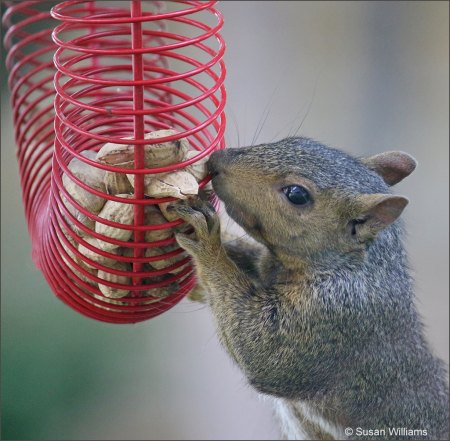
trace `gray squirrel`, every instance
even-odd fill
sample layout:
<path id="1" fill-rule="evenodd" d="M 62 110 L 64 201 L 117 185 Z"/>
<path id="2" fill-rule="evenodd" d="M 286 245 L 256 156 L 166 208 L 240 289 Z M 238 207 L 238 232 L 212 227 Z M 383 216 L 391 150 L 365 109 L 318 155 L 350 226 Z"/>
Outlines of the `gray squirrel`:
<path id="1" fill-rule="evenodd" d="M 195 228 L 195 238 L 178 233 L 177 241 L 194 259 L 204 295 L 212 313 L 221 343 L 255 389 L 261 393 L 273 397 L 285 439 L 449 439 L 449 399 L 445 365 L 432 354 L 424 337 L 423 326 L 415 306 L 412 282 L 402 241 L 403 230 L 400 216 L 408 201 L 405 197 L 393 195 L 390 188 L 411 173 L 418 163 L 404 152 L 389 152 L 364 159 L 358 159 L 304 137 L 293 137 L 274 143 L 219 151 L 212 154 L 208 164 L 214 190 L 225 204 L 227 212 L 255 241 L 221 242 L 219 217 L 210 203 L 199 199 L 186 201 L 170 207 Z"/>

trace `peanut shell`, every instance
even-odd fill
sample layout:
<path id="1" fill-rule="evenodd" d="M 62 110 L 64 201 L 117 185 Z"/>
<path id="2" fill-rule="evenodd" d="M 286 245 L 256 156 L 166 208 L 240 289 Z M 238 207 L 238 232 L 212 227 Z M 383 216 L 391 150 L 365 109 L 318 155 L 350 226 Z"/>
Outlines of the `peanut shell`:
<path id="1" fill-rule="evenodd" d="M 207 167 L 207 163 L 209 159 L 209 155 L 207 155 L 194 163 L 185 167 L 183 170 L 188 172 L 193 175 L 195 179 L 199 182 L 205 178 L 208 174 Z M 192 159 L 202 152 L 190 150 L 184 159 L 185 160 Z"/>
<path id="2" fill-rule="evenodd" d="M 104 182 L 103 183 L 105 171 L 85 163 L 77 158 L 73 158 L 68 164 L 68 168 L 73 175 L 87 185 L 94 189 L 106 193 L 106 188 Z M 65 188 L 72 198 L 85 209 L 95 214 L 99 213 L 106 201 L 103 197 L 97 196 L 82 188 L 80 186 L 70 179 L 69 175 L 63 174 L 62 181 Z M 94 151 L 86 151 L 81 153 L 81 155 L 89 159 L 95 160 L 96 154 Z"/>
<path id="3" fill-rule="evenodd" d="M 126 174 L 112 172 L 106 171 L 104 178 L 104 182 L 107 193 L 113 195 L 133 193 L 133 187 L 130 182 Z"/>
<path id="4" fill-rule="evenodd" d="M 116 275 L 99 269 L 98 273 L 98 277 L 109 282 L 131 285 L 132 281 L 131 277 Z M 112 298 L 120 298 L 124 297 L 130 293 L 130 290 L 113 288 L 99 283 L 99 288 L 102 293 L 105 297 Z M 131 271 L 131 264 L 124 262 L 118 261 L 111 268 L 122 271 Z"/>
<path id="5" fill-rule="evenodd" d="M 150 267 L 157 270 L 166 268 L 182 260 L 186 257 L 186 253 L 181 253 L 177 255 L 163 260 L 149 262 L 148 264 Z M 179 248 L 178 244 L 174 243 L 161 247 L 157 247 L 147 248 L 145 252 L 145 257 L 152 257 L 168 253 L 175 250 Z M 176 274 L 184 269 L 184 265 L 179 268 L 170 271 L 171 274 Z"/>
<path id="6" fill-rule="evenodd" d="M 80 243 L 78 246 L 78 251 L 85 256 L 91 260 L 105 266 L 109 267 L 113 267 L 117 261 L 113 259 L 103 256 L 91 250 Z M 99 243 L 100 241 L 96 238 L 90 236 L 83 239 L 94 247 L 101 249 Z M 121 247 L 108 251 L 113 254 L 119 255 L 121 251 Z M 98 269 L 86 262 L 83 263 L 89 268 Z"/>
<path id="7" fill-rule="evenodd" d="M 145 174 L 144 177 L 144 188 L 148 187 L 154 179 L 159 179 L 157 178 L 163 177 L 169 174 L 170 173 L 158 173 L 156 174 Z M 133 174 L 128 174 L 126 175 L 132 188 L 132 192 L 134 190 L 135 182 L 135 175 Z"/>
<path id="8" fill-rule="evenodd" d="M 177 140 L 145 146 L 145 168 L 153 168 L 171 165 L 181 162 L 185 157 L 189 150 L 189 143 L 186 137 Z M 155 131 L 145 135 L 145 139 L 156 139 L 175 135 L 180 133 L 178 131 L 171 129 L 167 130 L 163 130 Z"/>
<path id="9" fill-rule="evenodd" d="M 156 168 L 174 164 L 182 161 L 189 149 L 189 143 L 186 137 L 178 140 L 149 145 L 144 145 L 144 154 L 145 168 Z M 103 146 L 99 151 L 97 155 L 97 160 L 102 163 L 109 165 L 127 168 L 134 168 L 134 145 L 120 145 L 109 143 Z M 175 135 L 179 133 L 177 130 L 159 130 L 144 135 L 145 139 L 155 139 Z"/>
<path id="10" fill-rule="evenodd" d="M 96 155 L 96 160 L 101 163 L 112 166 L 115 166 L 123 168 L 134 168 L 134 146 L 125 144 L 121 144 L 107 143 L 100 149 Z M 133 139 L 133 137 L 127 137 L 123 139 Z M 130 153 L 130 148 L 133 150 Z"/>
<path id="11" fill-rule="evenodd" d="M 61 244 L 68 255 L 71 259 L 66 259 L 64 255 L 61 256 L 66 264 L 68 265 L 71 271 L 83 281 L 91 285 L 91 286 L 98 287 L 97 283 L 86 276 L 75 268 L 74 264 L 77 264 L 90 273 L 96 277 L 98 273 L 97 269 L 86 266 L 84 262 L 76 256 L 72 250 L 64 244 L 65 243 L 61 240 Z M 68 276 L 72 278 L 70 272 L 67 272 Z M 74 247 L 77 248 L 78 243 L 75 243 Z M 76 280 L 73 281 L 76 282 Z"/>
<path id="12" fill-rule="evenodd" d="M 166 219 L 156 205 L 145 205 L 145 225 L 159 225 L 167 223 Z M 173 228 L 166 228 L 165 229 L 155 230 L 145 232 L 145 241 L 150 242 L 162 240 L 167 239 L 171 237 L 173 233 Z"/>
<path id="13" fill-rule="evenodd" d="M 126 204 L 109 200 L 108 200 L 99 214 L 99 216 L 107 220 L 128 225 L 132 225 L 134 221 L 134 204 Z M 133 231 L 112 227 L 96 221 L 95 230 L 98 233 L 111 238 L 124 241 L 128 241 L 133 235 Z M 99 248 L 105 251 L 110 251 L 119 247 L 120 246 L 100 240 L 98 242 Z M 116 195 L 125 198 L 133 198 L 133 195 L 123 194 Z"/>
<path id="14" fill-rule="evenodd" d="M 60 193 L 61 199 L 63 203 L 68 210 L 72 216 L 85 226 L 91 230 L 95 230 L 95 221 L 89 217 L 79 211 L 66 199 L 62 193 Z M 72 230 L 79 236 L 83 238 L 88 235 L 77 226 L 63 213 L 63 217 L 67 222 Z M 61 227 L 64 229 L 64 226 Z"/>
<path id="15" fill-rule="evenodd" d="M 175 197 L 181 199 L 186 199 L 198 194 L 198 184 L 195 178 L 190 173 L 183 171 L 176 171 L 154 179 L 150 183 L 145 189 L 145 195 L 156 198 L 169 197 Z"/>

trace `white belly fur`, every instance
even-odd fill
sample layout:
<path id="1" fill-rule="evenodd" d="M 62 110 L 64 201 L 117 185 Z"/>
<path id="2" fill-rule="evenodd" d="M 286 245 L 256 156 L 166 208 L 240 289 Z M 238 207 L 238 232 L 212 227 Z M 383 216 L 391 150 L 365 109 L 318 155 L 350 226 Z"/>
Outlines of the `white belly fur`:
<path id="1" fill-rule="evenodd" d="M 332 439 L 338 440 L 347 439 L 342 428 L 326 420 L 319 412 L 303 402 L 295 402 L 282 399 L 273 399 L 276 413 L 280 421 L 284 439 L 291 440 L 309 440 Z"/>

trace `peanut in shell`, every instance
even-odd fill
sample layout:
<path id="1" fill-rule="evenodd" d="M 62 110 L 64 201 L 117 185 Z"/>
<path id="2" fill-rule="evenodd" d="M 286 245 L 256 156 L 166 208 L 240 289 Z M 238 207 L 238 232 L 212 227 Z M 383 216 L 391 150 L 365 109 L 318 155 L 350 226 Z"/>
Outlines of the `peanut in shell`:
<path id="1" fill-rule="evenodd" d="M 182 170 L 186 171 L 194 176 L 198 183 L 205 178 L 208 174 L 207 167 L 207 163 L 209 159 L 209 155 L 205 156 L 196 162 L 183 168 Z M 191 159 L 201 153 L 201 152 L 193 150 L 189 151 L 184 159 L 184 161 Z"/>
<path id="2" fill-rule="evenodd" d="M 145 188 L 150 185 L 153 180 L 159 178 L 163 177 L 169 174 L 170 173 L 158 173 L 156 174 L 145 174 L 144 177 L 144 188 Z M 131 174 L 126 174 L 127 178 L 132 188 L 132 192 L 134 190 L 135 182 L 135 176 L 137 175 Z"/>
<path id="3" fill-rule="evenodd" d="M 132 278 L 127 276 L 117 275 L 102 270 L 98 270 L 98 277 L 106 281 L 120 284 L 131 285 L 132 281 Z M 102 293 L 105 297 L 112 298 L 120 298 L 124 297 L 130 293 L 130 290 L 114 288 L 99 283 L 99 288 Z M 122 271 L 132 271 L 131 266 L 132 265 L 125 262 L 118 261 L 110 268 Z"/>
<path id="4" fill-rule="evenodd" d="M 194 196 L 198 194 L 198 184 L 193 175 L 185 171 L 175 171 L 151 180 L 148 186 L 145 187 L 145 195 L 156 198 L 171 197 L 182 199 L 186 199 Z"/>
<path id="5" fill-rule="evenodd" d="M 95 221 L 89 217 L 79 211 L 66 199 L 62 193 L 60 193 L 61 199 L 63 203 L 73 217 L 85 226 L 91 230 L 95 230 Z M 89 234 L 87 233 L 77 226 L 62 212 L 64 218 L 71 228 L 76 234 L 82 238 L 86 237 Z M 69 235 L 65 233 L 66 237 Z M 64 226 L 61 227 L 64 229 Z"/>
<path id="6" fill-rule="evenodd" d="M 185 157 L 189 150 L 189 143 L 186 137 L 176 140 L 155 144 L 145 146 L 145 168 L 153 168 L 171 165 L 181 162 Z M 179 132 L 170 128 L 169 130 L 163 130 L 155 131 L 145 135 L 145 139 L 155 139 L 162 138 L 179 134 Z"/>
<path id="7" fill-rule="evenodd" d="M 108 267 L 113 267 L 117 261 L 111 258 L 106 257 L 91 250 L 80 243 L 78 246 L 78 251 L 89 259 L 95 262 Z M 99 240 L 91 236 L 90 236 L 83 238 L 88 244 L 100 249 Z M 110 253 L 118 255 L 121 253 L 121 247 L 118 247 L 109 251 Z M 97 269 L 93 266 L 87 262 L 84 262 L 85 265 L 90 268 Z"/>
<path id="8" fill-rule="evenodd" d="M 159 209 L 157 205 L 145 205 L 145 225 L 159 225 L 167 223 L 167 219 L 163 215 Z M 170 238 L 173 234 L 173 228 L 165 228 L 163 229 L 147 231 L 145 233 L 145 242 L 152 242 L 166 239 Z"/>
<path id="9" fill-rule="evenodd" d="M 175 256 L 160 260 L 149 262 L 148 265 L 152 268 L 157 270 L 166 268 L 186 258 L 186 253 L 183 252 Z M 155 247 L 147 248 L 145 252 L 145 257 L 152 257 L 168 253 L 175 250 L 179 248 L 178 243 L 174 243 L 161 247 Z M 172 274 L 176 274 L 184 269 L 184 265 L 180 267 L 169 272 Z"/>
<path id="10" fill-rule="evenodd" d="M 113 195 L 133 193 L 133 187 L 130 182 L 126 174 L 112 172 L 107 170 L 104 177 L 104 182 L 107 193 Z"/>
<path id="11" fill-rule="evenodd" d="M 129 204 L 108 200 L 99 214 L 99 216 L 107 220 L 127 225 L 132 225 L 134 221 L 134 204 Z M 110 238 L 123 241 L 127 241 L 133 236 L 133 231 L 109 226 L 100 222 L 96 222 L 95 229 L 96 232 Z M 119 247 L 120 245 L 113 244 L 102 240 L 98 241 L 99 248 L 105 251 L 110 251 Z M 123 194 L 119 194 L 118 197 L 129 198 L 127 199 L 133 198 L 133 195 Z"/>
<path id="12" fill-rule="evenodd" d="M 105 171 L 99 168 L 90 165 L 75 157 L 69 162 L 68 167 L 69 171 L 77 178 L 90 187 L 98 191 L 105 193 L 106 189 L 104 182 L 103 183 Z M 67 175 L 63 174 L 62 179 L 63 185 L 72 198 L 80 205 L 92 213 L 97 214 L 99 213 L 106 201 L 103 197 L 97 196 L 81 187 L 76 183 Z M 81 155 L 89 159 L 95 160 L 96 154 L 94 151 L 86 151 L 81 153 Z"/>
<path id="13" fill-rule="evenodd" d="M 67 272 L 68 276 L 76 282 L 76 280 L 72 277 L 71 270 L 74 275 L 78 277 L 83 281 L 94 287 L 98 287 L 98 284 L 87 276 L 80 272 L 75 266 L 76 263 L 91 274 L 97 277 L 98 271 L 97 269 L 86 266 L 84 262 L 76 256 L 72 250 L 64 244 L 64 243 L 61 239 L 60 242 L 64 249 L 68 253 L 69 259 L 62 255 L 63 260 L 69 267 L 71 271 Z M 77 243 L 72 245 L 77 249 Z"/>
<path id="14" fill-rule="evenodd" d="M 134 168 L 134 146 L 126 144 L 107 143 L 97 152 L 96 156 L 96 160 L 101 163 L 112 166 L 115 166 L 123 168 Z M 127 137 L 126 139 L 133 139 L 133 137 Z M 129 148 L 133 148 L 132 152 Z"/>
<path id="15" fill-rule="evenodd" d="M 181 162 L 186 155 L 189 149 L 189 141 L 185 138 L 177 140 L 154 144 L 150 144 L 144 145 L 144 156 L 145 168 L 156 168 L 175 164 Z M 99 151 L 97 155 L 97 160 L 104 164 L 125 168 L 135 168 L 134 159 L 134 155 L 135 145 L 121 145 L 106 143 Z M 179 134 L 177 130 L 161 130 L 145 134 L 145 139 L 154 139 L 166 137 Z"/>

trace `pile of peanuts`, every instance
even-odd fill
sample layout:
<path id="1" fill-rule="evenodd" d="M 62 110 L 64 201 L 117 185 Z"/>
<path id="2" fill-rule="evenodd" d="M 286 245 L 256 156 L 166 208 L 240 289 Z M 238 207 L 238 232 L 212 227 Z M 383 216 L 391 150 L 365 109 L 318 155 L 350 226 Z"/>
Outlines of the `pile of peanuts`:
<path id="1" fill-rule="evenodd" d="M 196 196 L 199 191 L 199 182 L 207 176 L 206 157 L 182 169 L 167 173 L 151 174 L 144 175 L 145 196 L 149 198 L 173 197 L 183 199 Z M 93 189 L 122 198 L 134 198 L 134 174 L 126 174 L 103 170 L 86 163 L 74 157 L 68 165 L 68 169 L 74 176 Z M 109 200 L 93 194 L 78 185 L 65 173 L 62 178 L 63 185 L 68 193 L 80 206 L 104 219 L 114 222 L 130 225 L 134 225 L 134 205 Z M 192 158 L 201 152 L 189 149 L 189 143 L 186 137 L 178 140 L 144 146 L 145 168 L 156 168 L 175 164 Z M 103 164 L 132 169 L 134 168 L 134 145 L 122 145 L 107 143 L 98 151 L 84 151 L 80 155 Z M 87 228 L 108 238 L 133 242 L 133 231 L 112 227 L 96 221 L 80 212 L 60 193 L 61 199 L 71 215 Z M 79 228 L 63 213 L 64 219 L 76 234 L 91 246 L 118 256 L 134 257 L 133 247 L 124 247 L 95 238 Z M 132 264 L 103 256 L 75 241 L 61 224 L 62 231 L 71 244 L 84 256 L 90 260 L 109 268 L 121 271 L 132 271 Z M 133 282 L 130 277 L 116 275 L 97 268 L 75 255 L 61 240 L 61 244 L 71 259 L 91 274 L 106 281 L 127 285 Z M 158 225 L 179 219 L 175 212 L 167 211 L 167 207 L 175 201 L 145 206 L 145 225 Z M 87 277 L 71 265 L 73 272 L 82 280 L 94 287 L 98 288 L 106 298 L 115 299 L 131 296 L 130 290 L 113 288 L 96 282 Z M 145 232 L 145 243 L 171 238 L 176 231 L 186 229 L 185 225 Z M 169 258 L 144 264 L 143 272 L 167 268 L 185 258 L 186 254 L 182 253 Z M 142 295 L 163 298 L 173 294 L 180 288 L 176 282 L 165 286 L 147 291 L 143 291 Z M 144 248 L 143 257 L 152 257 L 171 252 L 179 247 L 174 243 L 165 246 Z M 163 275 L 144 278 L 143 283 L 161 282 L 183 270 L 183 266 Z M 162 138 L 178 134 L 176 130 L 161 130 L 145 134 L 146 139 Z M 72 263 L 64 259 L 67 265 Z"/>

